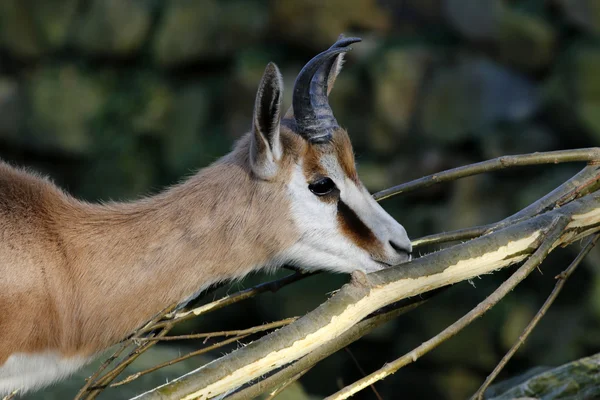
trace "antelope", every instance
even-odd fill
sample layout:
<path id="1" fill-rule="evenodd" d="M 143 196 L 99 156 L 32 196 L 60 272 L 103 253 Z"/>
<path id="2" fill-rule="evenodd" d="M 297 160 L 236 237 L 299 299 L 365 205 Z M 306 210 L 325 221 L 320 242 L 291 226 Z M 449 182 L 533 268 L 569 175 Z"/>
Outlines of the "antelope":
<path id="1" fill-rule="evenodd" d="M 359 38 L 343 38 L 308 62 L 296 78 L 291 109 L 281 116 L 283 80 L 276 64 L 268 63 L 257 90 L 251 129 L 238 141 L 231 152 L 208 167 L 161 193 L 131 202 L 91 204 L 73 198 L 46 178 L 0 162 L 0 394 L 38 389 L 64 378 L 125 337 L 170 304 L 187 302 L 205 288 L 222 281 L 236 279 L 259 269 L 272 270 L 287 264 L 303 269 L 348 273 L 358 270 L 368 273 L 409 261 L 412 246 L 404 228 L 375 202 L 358 177 L 348 132 L 339 126 L 328 103 L 328 95 L 340 71 L 344 55 Z"/>

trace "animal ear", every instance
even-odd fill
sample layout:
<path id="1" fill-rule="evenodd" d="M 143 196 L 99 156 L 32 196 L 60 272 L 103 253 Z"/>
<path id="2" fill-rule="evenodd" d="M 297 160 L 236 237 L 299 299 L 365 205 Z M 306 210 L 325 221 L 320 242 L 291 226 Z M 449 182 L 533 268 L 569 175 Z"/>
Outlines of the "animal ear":
<path id="1" fill-rule="evenodd" d="M 250 156 L 250 160 L 253 171 L 260 177 L 264 179 L 268 179 L 272 177 L 277 173 L 278 163 L 282 156 L 283 152 L 280 137 L 280 125 L 283 85 L 283 80 L 278 68 L 274 63 L 269 63 L 266 68 L 258 88 L 255 104 L 253 118 L 253 129 L 251 141 Z"/>

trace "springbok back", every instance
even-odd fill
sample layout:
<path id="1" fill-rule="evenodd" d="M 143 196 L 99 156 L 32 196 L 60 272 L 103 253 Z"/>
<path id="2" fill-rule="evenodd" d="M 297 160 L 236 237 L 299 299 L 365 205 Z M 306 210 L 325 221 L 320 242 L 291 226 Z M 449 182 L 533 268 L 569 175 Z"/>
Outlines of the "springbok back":
<path id="1" fill-rule="evenodd" d="M 232 152 L 185 181 L 154 196 L 127 203 L 89 204 L 71 197 L 43 177 L 0 163 L 0 396 L 17 389 L 25 391 L 41 387 L 65 377 L 125 337 L 171 303 L 187 301 L 204 288 L 221 281 L 238 278 L 261 268 L 273 269 L 288 263 L 309 270 L 316 268 L 345 273 L 355 270 L 370 272 L 408 261 L 412 247 L 404 229 L 374 201 L 357 176 L 351 143 L 345 130 L 340 128 L 328 104 L 328 95 L 341 68 L 343 54 L 357 38 L 341 38 L 330 48 L 309 61 L 295 80 L 292 108 L 282 117 L 282 79 L 276 64 L 268 63 L 257 92 L 251 131 L 239 140 Z"/>

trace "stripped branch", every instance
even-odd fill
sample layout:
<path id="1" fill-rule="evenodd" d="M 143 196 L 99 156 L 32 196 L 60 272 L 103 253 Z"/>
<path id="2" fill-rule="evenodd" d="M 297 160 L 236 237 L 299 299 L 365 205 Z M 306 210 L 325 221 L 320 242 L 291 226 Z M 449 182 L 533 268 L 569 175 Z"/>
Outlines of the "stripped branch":
<path id="1" fill-rule="evenodd" d="M 373 315 L 355 325 L 334 340 L 326 343 L 316 351 L 308 354 L 294 363 L 266 378 L 253 383 L 249 386 L 226 397 L 227 400 L 242 400 L 255 398 L 261 394 L 277 388 L 281 383 L 293 377 L 299 373 L 310 368 L 320 361 L 357 340 L 374 329 L 395 318 L 419 306 L 424 303 L 431 297 L 440 291 L 433 291 L 412 299 L 398 303 L 389 309 Z"/>
<path id="2" fill-rule="evenodd" d="M 423 257 L 410 263 L 367 275 L 355 273 L 352 280 L 326 302 L 296 322 L 227 355 L 176 380 L 147 392 L 138 398 L 163 398 L 168 393 L 169 398 L 210 398 L 230 391 L 283 366 L 293 362 L 318 349 L 322 344 L 334 339 L 374 311 L 395 301 L 503 268 L 526 259 L 538 248 L 558 217 L 566 222 L 566 226 L 560 232 L 560 237 L 552 243 L 552 248 L 558 245 L 566 245 L 582 237 L 590 235 L 600 229 L 600 195 L 593 193 L 561 207 L 481 237 Z"/>
<path id="3" fill-rule="evenodd" d="M 425 342 L 413 350 L 376 371 L 346 387 L 334 394 L 326 398 L 326 400 L 343 400 L 374 383 L 394 373 L 401 368 L 416 360 L 442 343 L 455 335 L 494 306 L 511 291 L 536 268 L 540 265 L 552 249 L 568 222 L 566 218 L 559 216 L 553 222 L 548 232 L 544 234 L 542 243 L 532 256 L 508 279 L 497 289 L 468 313 L 455 322 L 431 339 Z"/>
<path id="4" fill-rule="evenodd" d="M 358 307 L 361 312 L 349 320 L 359 321 L 377 308 L 425 291 L 463 280 L 465 276 L 474 276 L 527 259 L 538 247 L 542 238 L 550 229 L 549 222 L 562 215 L 570 221 L 558 242 L 565 245 L 598 229 L 594 224 L 582 223 L 576 219 L 590 220 L 600 219 L 596 214 L 597 199 L 587 195 L 600 188 L 600 149 L 593 148 L 503 157 L 438 173 L 376 193 L 373 197 L 378 201 L 395 195 L 472 175 L 518 166 L 568 162 L 588 162 L 588 166 L 564 184 L 520 212 L 495 224 L 428 236 L 414 241 L 413 246 L 480 238 L 469 243 L 453 247 L 451 251 L 435 257 L 424 257 L 425 261 L 417 261 L 389 270 L 396 272 L 371 274 L 367 277 L 354 273 L 352 284 L 346 286 L 329 301 L 307 316 L 294 323 L 290 330 L 283 329 L 233 353 L 246 357 L 246 353 L 265 352 L 263 343 L 281 337 L 277 360 L 287 360 L 285 368 L 227 398 L 235 398 L 237 393 L 247 393 L 253 389 L 256 396 L 268 389 L 280 388 L 284 382 L 292 382 L 315 363 L 337 349 L 346 333 L 350 331 L 346 320 L 338 327 L 333 327 L 334 321 L 346 318 L 347 309 Z M 168 311 L 160 314 L 134 334 L 87 382 L 78 395 L 77 400 L 92 388 L 87 398 L 94 399 L 102 388 L 127 383 L 131 376 L 110 386 L 111 381 L 138 356 L 160 340 L 175 340 L 218 336 L 245 335 L 257 331 L 258 327 L 238 331 L 218 332 L 170 337 L 165 335 L 173 325 L 268 291 L 275 291 L 284 286 L 311 275 L 296 273 L 282 279 L 253 287 L 188 311 Z M 218 377 L 214 370 L 222 363 L 220 359 L 169 384 L 169 392 L 174 386 L 183 393 L 204 394 L 197 385 L 188 383 L 196 380 L 195 373 L 210 371 L 204 382 L 211 387 L 228 387 L 227 392 L 253 380 L 248 374 L 239 382 L 226 376 Z M 137 348 L 110 372 L 98 379 L 99 374 L 133 342 Z M 286 333 L 300 328 L 298 339 L 304 341 L 300 349 L 290 349 L 289 340 L 293 336 Z M 329 323 L 320 326 L 310 319 L 329 318 Z M 152 367 L 152 371 L 177 361 L 177 359 Z M 308 357 L 303 344 L 309 344 L 314 348 Z M 244 359 L 254 366 L 258 361 L 253 356 Z M 397 285 L 400 290 L 393 295 L 385 294 Z M 264 374 L 277 368 L 275 363 L 260 374 Z M 149 399 L 158 388 L 141 397 Z M 305 343 L 311 334 L 316 336 L 311 343 Z M 560 215 L 553 210 L 564 205 Z M 573 201 L 585 196 L 588 200 L 579 202 Z M 364 307 L 364 302 L 375 300 L 372 304 Z M 357 340 L 365 331 L 355 333 Z M 469 268 L 470 263 L 478 264 L 476 268 Z M 230 368 L 231 375 L 240 372 Z M 271 381 L 268 386 L 258 384 Z M 414 286 L 409 280 L 419 281 Z M 397 274 L 398 270 L 410 273 Z M 255 391 L 260 385 L 262 392 Z M 211 397 L 216 393 L 209 391 Z M 522 232 L 515 231 L 517 226 Z"/>
<path id="5" fill-rule="evenodd" d="M 504 367 L 529 336 L 534 329 L 556 299 L 567 280 L 589 252 L 593 248 L 600 237 L 600 235 L 595 235 L 589 240 L 572 263 L 571 263 L 567 269 L 560 274 L 556 276 L 557 282 L 552 292 L 539 310 L 520 336 L 517 341 L 502 359 L 473 396 L 473 399 L 482 400 L 485 391 L 498 375 Z"/>
<path id="6" fill-rule="evenodd" d="M 566 150 L 509 156 L 504 156 L 489 160 L 465 166 L 460 167 L 434 174 L 403 184 L 386 189 L 374 194 L 375 200 L 382 200 L 394 195 L 403 194 L 419 189 L 423 189 L 438 183 L 451 181 L 466 177 L 488 172 L 496 171 L 510 167 L 547 164 L 554 164 L 572 162 L 582 162 L 595 163 L 600 160 L 600 148 L 588 148 L 586 149 Z"/>

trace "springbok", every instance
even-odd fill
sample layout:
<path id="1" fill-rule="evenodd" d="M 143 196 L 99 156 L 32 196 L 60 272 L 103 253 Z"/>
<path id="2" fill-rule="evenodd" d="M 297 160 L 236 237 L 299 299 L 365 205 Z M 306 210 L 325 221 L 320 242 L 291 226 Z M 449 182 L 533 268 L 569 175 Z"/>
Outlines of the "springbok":
<path id="1" fill-rule="evenodd" d="M 408 261 L 412 246 L 404 228 L 375 202 L 357 176 L 352 148 L 347 132 L 339 126 L 328 103 L 328 95 L 341 68 L 344 52 L 360 38 L 341 38 L 333 46 L 307 62 L 294 83 L 292 108 L 281 118 L 283 81 L 276 64 L 268 63 L 257 91 L 251 131 L 242 137 L 228 155 L 181 183 L 153 196 L 126 203 L 90 204 L 74 199 L 45 178 L 0 163 L 0 394 L 39 388 L 64 378 L 125 337 L 171 303 L 189 301 L 196 293 L 217 282 L 238 278 L 262 268 L 273 269 L 288 263 L 307 270 L 319 269 L 347 273 L 357 270 L 370 272 Z"/>

